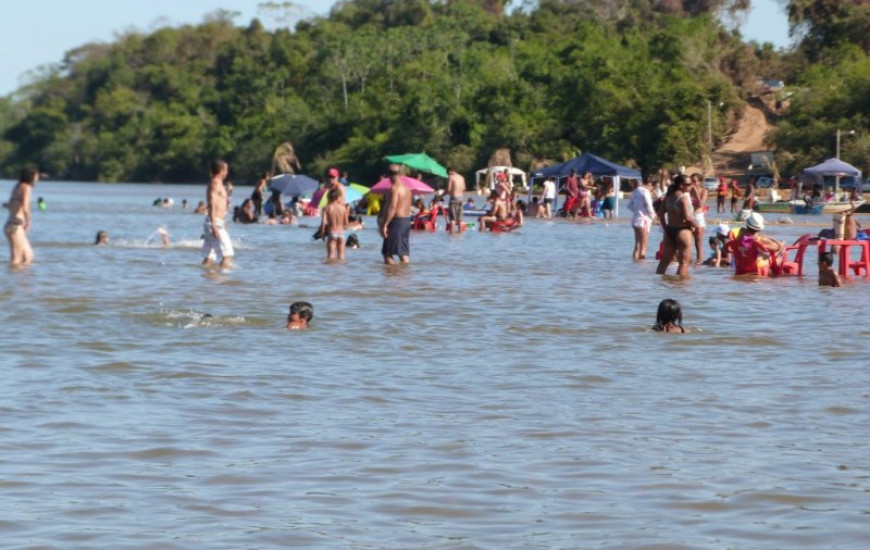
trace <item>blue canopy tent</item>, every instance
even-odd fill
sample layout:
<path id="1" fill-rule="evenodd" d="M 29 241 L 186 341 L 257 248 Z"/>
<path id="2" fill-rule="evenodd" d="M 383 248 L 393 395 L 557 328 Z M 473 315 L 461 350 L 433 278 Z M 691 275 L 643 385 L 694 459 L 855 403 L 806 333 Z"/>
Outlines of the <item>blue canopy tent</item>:
<path id="1" fill-rule="evenodd" d="M 640 171 L 617 164 L 590 153 L 584 153 L 578 157 L 562 163 L 546 167 L 537 171 L 531 175 L 535 178 L 541 177 L 548 178 L 555 178 L 560 179 L 569 176 L 572 170 L 576 170 L 577 173 L 581 175 L 587 172 L 591 172 L 594 176 L 606 176 L 635 179 L 639 179 L 642 177 Z"/>
<path id="2" fill-rule="evenodd" d="M 803 171 L 803 174 L 815 177 L 821 179 L 825 176 L 835 176 L 835 192 L 839 192 L 839 181 L 841 177 L 853 177 L 860 181 L 861 171 L 853 166 L 837 158 L 830 158 L 820 164 L 808 168 Z"/>
<path id="3" fill-rule="evenodd" d="M 590 153 L 585 153 L 568 161 L 543 168 L 532 173 L 532 179 L 543 178 L 554 178 L 558 181 L 569 176 L 572 170 L 581 175 L 589 172 L 596 176 L 608 176 L 613 178 L 616 191 L 619 192 L 621 178 L 634 179 L 642 179 L 641 171 L 614 163 Z M 614 215 L 618 216 L 619 201 L 616 201 L 616 211 Z"/>

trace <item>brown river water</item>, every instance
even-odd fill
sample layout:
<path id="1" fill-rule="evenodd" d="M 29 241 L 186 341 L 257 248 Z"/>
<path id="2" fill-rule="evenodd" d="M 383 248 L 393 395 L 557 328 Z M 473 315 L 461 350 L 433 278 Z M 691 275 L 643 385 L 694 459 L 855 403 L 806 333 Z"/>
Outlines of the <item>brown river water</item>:
<path id="1" fill-rule="evenodd" d="M 736 281 L 726 269 L 696 267 L 687 281 L 655 274 L 655 262 L 631 262 L 632 233 L 625 219 L 588 225 L 534 219 L 514 234 L 413 233 L 411 266 L 384 267 L 373 218 L 359 234 L 362 249 L 349 251 L 345 265 L 326 264 L 324 245 L 310 240 L 314 228 L 230 225 L 238 265 L 226 273 L 199 267 L 202 217 L 180 210 L 181 198 L 197 203 L 206 186 L 39 183 L 33 196 L 45 196 L 49 209 L 34 212 L 32 267 L 5 270 L 0 285 L 0 368 L 4 381 L 0 405 L 0 547 L 20 549 L 252 549 L 285 548 L 386 549 L 865 549 L 870 547 L 870 318 L 867 306 L 870 282 L 855 278 L 839 289 L 817 288 L 815 258 L 809 258 L 806 277 Z M 659 300 L 679 299 L 690 335 L 651 333 Z M 290 301 L 312 301 L 316 315 L 308 331 L 288 332 L 282 327 Z M 770 214 L 768 233 L 789 241 L 818 227 L 778 226 Z M 110 232 L 110 246 L 91 246 L 99 229 Z M 150 206 L 155 197 L 174 197 L 172 210 Z M 168 229 L 174 244 L 161 248 L 156 227 Z M 237 204 L 251 188 L 236 187 Z M 12 182 L 0 183 L 5 201 Z"/>

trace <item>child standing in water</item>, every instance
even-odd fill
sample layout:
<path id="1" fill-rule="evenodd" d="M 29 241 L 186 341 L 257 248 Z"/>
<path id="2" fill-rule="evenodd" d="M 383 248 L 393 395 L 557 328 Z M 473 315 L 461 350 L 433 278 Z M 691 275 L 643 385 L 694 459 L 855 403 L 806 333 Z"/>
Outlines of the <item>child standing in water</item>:
<path id="1" fill-rule="evenodd" d="M 661 301 L 658 307 L 656 322 L 652 329 L 657 332 L 678 333 L 685 333 L 686 331 L 682 324 L 682 313 L 680 304 L 676 300 L 670 299 L 666 299 Z"/>
<path id="2" fill-rule="evenodd" d="M 345 231 L 348 224 L 348 209 L 341 199 L 342 195 L 340 189 L 334 188 L 329 191 L 327 196 L 329 201 L 322 214 L 321 233 L 326 240 L 328 257 L 329 260 L 336 259 L 341 260 L 345 260 Z"/>
<path id="3" fill-rule="evenodd" d="M 833 253 L 829 251 L 819 255 L 818 268 L 819 266 L 819 286 L 841 287 L 841 282 L 838 274 L 832 267 L 834 260 Z"/>

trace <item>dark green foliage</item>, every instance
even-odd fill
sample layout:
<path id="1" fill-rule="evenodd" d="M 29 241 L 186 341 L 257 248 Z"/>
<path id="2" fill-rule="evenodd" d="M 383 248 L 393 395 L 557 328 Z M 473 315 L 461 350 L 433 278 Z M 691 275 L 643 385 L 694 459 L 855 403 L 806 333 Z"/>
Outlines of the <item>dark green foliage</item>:
<path id="1" fill-rule="evenodd" d="M 755 82 L 753 50 L 723 28 L 711 13 L 720 8 L 741 8 L 741 1 L 685 1 L 666 3 L 649 0 L 584 1 L 546 0 L 533 10 L 504 13 L 503 1 L 350 0 L 336 4 L 328 17 L 303 21 L 294 30 L 267 31 L 258 20 L 237 28 L 221 16 L 200 25 L 160 29 L 148 35 L 129 33 L 110 45 L 87 45 L 69 53 L 57 71 L 18 94 L 25 99 L 0 104 L 0 161 L 6 174 L 27 163 L 36 163 L 58 178 L 151 181 L 200 181 L 210 158 L 220 156 L 231 162 L 235 181 L 249 181 L 269 166 L 273 149 L 285 140 L 293 143 L 306 173 L 317 176 L 329 165 L 339 164 L 360 181 L 370 182 L 381 173 L 384 154 L 424 151 L 466 173 L 484 165 L 494 149 L 508 147 L 522 168 L 539 158 L 561 160 L 585 150 L 645 168 L 699 162 L 706 150 L 706 101 L 725 104 L 713 112 L 716 135 L 724 134 L 728 110 L 740 107 L 741 89 L 734 81 Z"/>

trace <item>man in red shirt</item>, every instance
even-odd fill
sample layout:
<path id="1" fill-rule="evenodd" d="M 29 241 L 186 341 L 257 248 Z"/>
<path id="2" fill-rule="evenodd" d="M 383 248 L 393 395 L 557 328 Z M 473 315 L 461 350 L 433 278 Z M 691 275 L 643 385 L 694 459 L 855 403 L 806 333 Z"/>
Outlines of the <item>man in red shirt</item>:
<path id="1" fill-rule="evenodd" d="M 573 216 L 578 204 L 579 186 L 576 169 L 572 169 L 563 187 L 564 187 L 566 193 L 565 214 L 566 217 Z"/>

